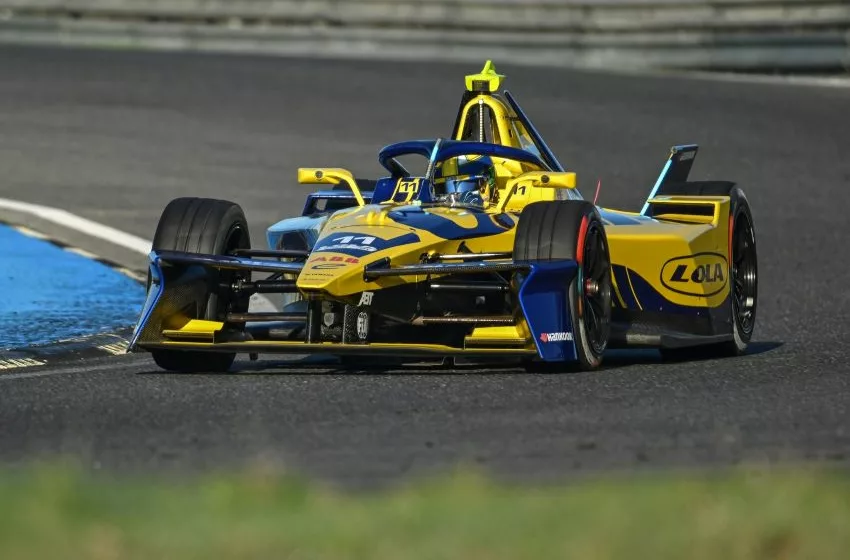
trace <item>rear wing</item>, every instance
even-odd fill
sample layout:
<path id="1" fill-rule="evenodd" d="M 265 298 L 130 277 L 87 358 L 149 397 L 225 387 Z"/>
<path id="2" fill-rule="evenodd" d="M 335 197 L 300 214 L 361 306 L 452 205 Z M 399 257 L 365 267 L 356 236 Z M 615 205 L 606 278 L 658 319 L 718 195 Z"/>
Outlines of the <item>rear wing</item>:
<path id="1" fill-rule="evenodd" d="M 673 146 L 669 157 L 657 180 L 645 202 L 641 210 L 641 215 L 646 215 L 650 207 L 650 200 L 654 198 L 663 185 L 669 183 L 686 182 L 698 151 L 698 145 L 692 144 L 690 145 L 681 145 Z"/>

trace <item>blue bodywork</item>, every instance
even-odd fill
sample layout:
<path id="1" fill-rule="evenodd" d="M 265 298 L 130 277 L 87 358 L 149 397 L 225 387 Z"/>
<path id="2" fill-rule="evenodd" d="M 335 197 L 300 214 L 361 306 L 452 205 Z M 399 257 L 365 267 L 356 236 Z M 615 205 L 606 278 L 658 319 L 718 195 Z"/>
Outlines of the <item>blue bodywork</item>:
<path id="1" fill-rule="evenodd" d="M 426 230 L 443 239 L 456 240 L 500 234 L 512 228 L 516 225 L 514 216 L 506 213 L 502 214 L 490 214 L 474 207 L 469 208 L 464 212 L 476 219 L 475 228 L 465 228 L 437 213 L 429 212 L 427 206 L 410 205 L 399 207 L 389 212 L 389 217 L 399 224 L 412 228 Z"/>
<path id="2" fill-rule="evenodd" d="M 547 262 L 531 262 L 529 271 L 522 281 L 518 293 L 520 305 L 537 348 L 539 356 L 546 361 L 569 361 L 577 358 L 573 335 L 574 329 L 570 316 L 570 309 L 567 291 L 564 286 L 569 286 L 578 271 L 578 265 L 573 259 Z M 556 340 L 548 340 L 553 333 L 560 336 L 551 337 Z"/>
<path id="3" fill-rule="evenodd" d="M 503 145 L 477 142 L 449 140 L 443 140 L 434 154 L 434 148 L 439 140 L 433 139 L 427 140 L 410 140 L 397 143 L 386 146 L 379 151 L 378 159 L 382 166 L 396 176 L 397 165 L 393 160 L 401 156 L 414 154 L 433 159 L 438 162 L 458 156 L 479 155 L 509 159 L 534 165 L 543 170 L 551 170 L 549 166 L 536 155 L 524 150 Z"/>
<path id="4" fill-rule="evenodd" d="M 155 250 L 149 254 L 149 271 L 151 278 L 151 283 L 146 298 L 145 302 L 141 311 L 140 318 L 135 327 L 128 346 L 129 350 L 133 349 L 138 341 L 144 329 L 148 326 L 152 314 L 163 294 L 164 290 L 164 278 L 161 262 Z"/>

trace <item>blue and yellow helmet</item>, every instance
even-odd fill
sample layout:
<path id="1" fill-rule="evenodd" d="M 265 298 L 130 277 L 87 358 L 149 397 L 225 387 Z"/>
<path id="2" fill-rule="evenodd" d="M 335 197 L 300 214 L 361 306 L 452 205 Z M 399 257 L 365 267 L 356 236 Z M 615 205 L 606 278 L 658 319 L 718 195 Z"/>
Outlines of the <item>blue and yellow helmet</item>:
<path id="1" fill-rule="evenodd" d="M 462 200 L 476 193 L 481 196 L 481 202 L 489 201 L 492 196 L 496 178 L 493 163 L 489 156 L 469 155 L 448 159 L 439 164 L 434 178 L 435 190 L 438 197 L 454 194 Z"/>

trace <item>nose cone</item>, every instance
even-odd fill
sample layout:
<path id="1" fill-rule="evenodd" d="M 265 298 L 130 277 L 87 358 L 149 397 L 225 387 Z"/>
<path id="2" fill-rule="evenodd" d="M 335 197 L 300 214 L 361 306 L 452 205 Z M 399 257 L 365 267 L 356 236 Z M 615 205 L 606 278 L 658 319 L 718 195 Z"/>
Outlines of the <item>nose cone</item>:
<path id="1" fill-rule="evenodd" d="M 336 295 L 344 295 L 358 291 L 353 289 L 349 292 L 343 287 L 363 284 L 363 265 L 361 259 L 347 254 L 332 252 L 319 252 L 312 255 L 307 261 L 297 279 L 297 287 L 302 290 L 327 292 Z"/>
<path id="2" fill-rule="evenodd" d="M 414 254 L 414 259 L 420 254 L 422 241 L 419 235 L 407 228 L 380 226 L 367 228 L 357 227 L 334 229 L 320 237 L 297 280 L 297 286 L 302 290 L 321 291 L 334 295 L 342 296 L 360 292 L 370 287 L 363 277 L 363 267 L 389 257 L 395 265 L 409 260 L 408 255 Z"/>

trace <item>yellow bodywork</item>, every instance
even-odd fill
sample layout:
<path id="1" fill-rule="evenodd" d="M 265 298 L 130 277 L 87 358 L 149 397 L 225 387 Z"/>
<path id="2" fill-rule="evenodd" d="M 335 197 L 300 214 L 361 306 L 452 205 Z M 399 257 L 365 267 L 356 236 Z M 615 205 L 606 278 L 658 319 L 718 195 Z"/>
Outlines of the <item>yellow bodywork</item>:
<path id="1" fill-rule="evenodd" d="M 223 323 L 216 321 L 192 319 L 178 329 L 164 329 L 162 332 L 163 337 L 171 339 L 176 339 L 194 341 L 213 342 L 215 333 L 222 328 Z"/>
<path id="2" fill-rule="evenodd" d="M 472 333 L 465 338 L 466 347 L 496 346 L 503 347 L 524 347 L 533 348 L 533 344 L 529 337 L 527 330 L 518 326 L 497 326 L 493 327 L 483 327 L 475 328 Z"/>
<path id="3" fill-rule="evenodd" d="M 517 177 L 507 180 L 504 187 L 499 190 L 497 206 L 498 210 L 515 212 L 520 213 L 524 207 L 533 202 L 555 200 L 557 196 L 556 189 L 567 188 L 571 189 L 576 187 L 576 174 L 572 172 L 547 172 L 535 171 L 521 174 Z"/>
<path id="4" fill-rule="evenodd" d="M 299 168 L 298 181 L 305 184 L 348 185 L 358 206 L 330 214 L 295 283 L 303 297 L 343 300 L 361 293 L 426 281 L 426 276 L 407 275 L 372 277 L 363 273 L 371 264 L 395 267 L 432 262 L 435 255 L 455 255 L 459 253 L 512 253 L 521 211 L 530 203 L 578 198 L 576 173 L 549 171 L 524 162 L 492 157 L 497 183 L 484 212 L 474 212 L 462 206 L 421 205 L 415 198 L 420 183 L 412 178 L 399 178 L 389 203 L 367 204 L 351 171 L 338 168 Z M 723 305 L 729 299 L 730 199 L 726 196 L 664 196 L 648 200 L 649 215 L 600 208 L 610 250 L 613 306 L 622 310 L 667 312 L 675 308 L 699 311 Z M 537 351 L 524 318 L 517 315 L 516 325 L 472 327 L 461 348 L 437 344 L 385 343 L 349 344 L 275 340 L 227 342 L 215 340 L 225 325 L 217 321 L 187 320 L 184 325 L 162 330 L 162 340 L 147 347 L 255 352 L 272 351 L 347 353 L 385 353 L 534 355 Z M 456 141 L 472 129 L 479 140 L 526 150 L 536 144 L 518 117 L 504 100 L 496 94 L 502 79 L 489 60 L 482 72 L 466 77 L 467 99 L 458 118 Z M 461 233 L 445 238 L 438 236 L 439 228 L 412 227 L 399 217 L 399 212 L 421 212 Z M 376 250 L 348 250 L 353 242 L 366 246 L 365 239 L 378 239 L 387 246 Z M 319 250 L 319 242 L 330 241 Z M 432 273 L 430 279 L 441 277 Z"/>
<path id="5" fill-rule="evenodd" d="M 711 215 L 669 214 L 663 216 L 674 221 L 650 220 L 631 213 L 617 212 L 617 214 L 635 219 L 634 225 L 605 225 L 612 265 L 625 267 L 626 285 L 620 285 L 615 275 L 615 296 L 619 305 L 625 307 L 623 292 L 627 290 L 641 311 L 647 307 L 634 286 L 633 274 L 637 274 L 665 299 L 674 304 L 691 307 L 717 307 L 725 301 L 729 293 L 729 264 L 727 256 L 729 243 L 729 197 L 669 197 L 662 200 L 653 200 L 650 204 L 664 203 L 667 207 L 698 205 L 711 207 Z M 697 269 L 710 271 L 705 273 L 697 273 Z M 675 276 L 677 269 L 681 274 Z"/>
<path id="6" fill-rule="evenodd" d="M 363 275 L 363 268 L 389 257 L 393 266 L 411 265 L 421 262 L 424 246 L 429 251 L 449 254 L 458 253 L 460 241 L 442 239 L 430 231 L 408 227 L 395 221 L 390 214 L 399 206 L 395 204 L 370 205 L 355 211 L 337 213 L 329 219 L 322 233 L 323 237 L 333 236 L 335 231 L 344 232 L 346 236 L 359 235 L 366 237 L 380 234 L 381 239 L 391 242 L 409 234 L 414 234 L 420 238 L 418 242 L 401 245 L 391 250 L 380 251 L 374 255 L 367 254 L 356 257 L 331 251 L 314 252 L 307 261 L 297 281 L 298 288 L 306 293 L 319 292 L 342 296 L 409 283 L 422 282 L 425 278 L 421 276 L 382 277 L 367 282 Z M 511 252 L 513 248 L 514 229 L 507 229 L 503 233 L 481 237 L 471 237 L 461 240 L 470 252 Z M 463 208 L 443 207 L 430 207 L 428 211 L 473 234 L 479 223 L 475 216 Z M 495 208 L 487 214 L 491 218 L 498 213 Z M 334 264 L 334 269 L 323 268 L 325 263 Z M 512 219 L 516 222 L 517 216 L 513 214 Z"/>
<path id="7" fill-rule="evenodd" d="M 670 214 L 663 216 L 675 221 L 650 219 L 631 213 L 603 210 L 612 264 L 626 269 L 624 286 L 614 277 L 616 301 L 624 306 L 623 290 L 628 290 L 640 311 L 644 308 L 640 294 L 633 285 L 632 275 L 637 274 L 666 299 L 675 304 L 692 307 L 717 307 L 728 297 L 728 233 L 729 197 L 676 197 L 663 200 L 666 206 L 683 206 L 698 205 L 710 207 L 711 215 Z M 426 280 L 421 276 L 382 277 L 367 282 L 363 275 L 363 267 L 389 257 L 393 266 L 413 265 L 422 262 L 424 246 L 432 253 L 458 253 L 460 241 L 443 239 L 428 230 L 411 228 L 396 222 L 391 215 L 398 204 L 366 205 L 362 209 L 334 214 L 325 227 L 323 236 L 333 235 L 335 231 L 364 236 L 380 234 L 381 238 L 391 241 L 412 233 L 419 237 L 419 242 L 401 245 L 388 251 L 352 257 L 343 253 L 325 252 L 312 254 L 298 278 L 298 287 L 306 293 L 317 292 L 341 296 Z M 516 229 L 508 229 L 498 234 L 463 239 L 463 243 L 470 252 L 512 252 Z M 463 208 L 431 207 L 427 211 L 474 233 L 478 225 L 477 219 Z M 537 199 L 555 200 L 555 189 L 529 187 L 528 192 L 534 193 Z M 508 215 L 518 222 L 520 209 L 513 206 L 515 195 L 507 200 Z M 486 212 L 491 220 L 500 212 L 497 206 Z M 674 274 L 682 265 L 687 275 L 677 278 Z M 331 270 L 316 265 L 333 263 Z M 706 268 L 710 271 L 703 274 L 696 270 Z"/>

